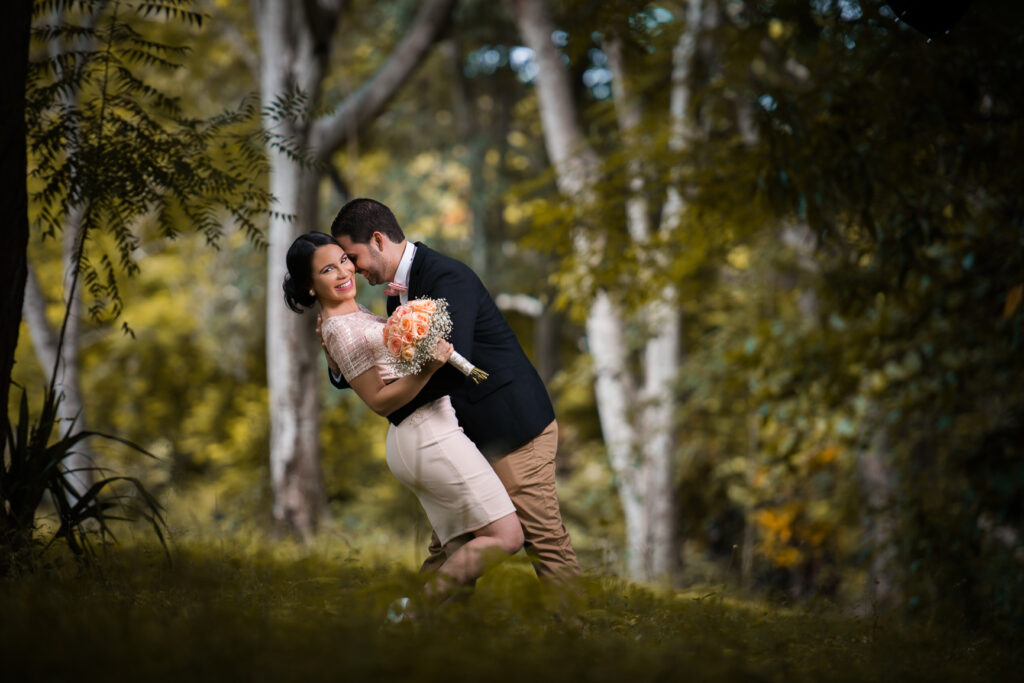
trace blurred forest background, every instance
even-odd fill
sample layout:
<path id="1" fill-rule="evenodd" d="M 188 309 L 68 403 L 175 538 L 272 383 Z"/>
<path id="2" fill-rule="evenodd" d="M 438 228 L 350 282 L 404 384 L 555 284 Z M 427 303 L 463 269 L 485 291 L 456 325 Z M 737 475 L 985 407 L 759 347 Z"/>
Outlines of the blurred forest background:
<path id="1" fill-rule="evenodd" d="M 53 372 L 65 310 L 70 310 L 55 387 L 64 394 L 55 435 L 70 425 L 127 439 L 157 456 L 154 460 L 115 440 L 83 439 L 62 462 L 83 492 L 110 472 L 132 476 L 163 505 L 170 540 L 287 535 L 335 544 L 355 557 L 382 554 L 412 567 L 424 554 L 430 531 L 414 497 L 393 480 L 384 463 L 385 420 L 329 384 L 311 319 L 285 311 L 281 294 L 285 249 L 297 233 L 323 229 L 347 199 L 370 196 L 390 205 L 409 236 L 471 264 L 489 288 L 547 383 L 559 416 L 559 499 L 586 572 L 675 585 L 721 585 L 787 600 L 810 600 L 1018 627 L 1024 615 L 1024 201 L 1021 191 L 1024 6 L 977 0 L 929 34 L 897 20 L 898 6 L 868 0 L 492 1 L 35 1 L 25 110 L 28 174 L 27 270 L 7 411 L 12 433 L 5 450 L 4 545 L 13 548 L 12 459 L 23 388 L 33 418 Z M 60 503 L 43 498 L 35 517 L 43 541 L 61 527 Z M 383 313 L 383 295 L 359 280 L 361 303 Z M 21 286 L 13 270 L 3 274 L 7 290 Z M 67 304 L 75 264 L 82 280 Z"/>

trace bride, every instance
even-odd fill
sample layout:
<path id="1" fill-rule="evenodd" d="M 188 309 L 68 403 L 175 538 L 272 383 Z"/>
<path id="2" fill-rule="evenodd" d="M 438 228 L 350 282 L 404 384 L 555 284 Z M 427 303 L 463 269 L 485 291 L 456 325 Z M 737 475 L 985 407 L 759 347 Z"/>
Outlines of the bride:
<path id="1" fill-rule="evenodd" d="M 471 585 L 494 560 L 517 552 L 523 543 L 523 533 L 512 502 L 493 469 L 459 425 L 448 395 L 422 406 L 396 425 L 390 425 L 386 441 L 386 461 L 393 474 L 416 494 L 449 557 L 425 588 L 429 598 L 441 601 L 459 587 Z M 330 359 L 359 397 L 375 412 L 386 417 L 413 399 L 436 370 L 442 367 L 454 349 L 447 341 L 438 341 L 433 361 L 415 375 L 399 376 L 387 358 L 382 333 L 385 320 L 356 303 L 355 267 L 332 236 L 319 232 L 309 232 L 297 238 L 287 252 L 284 289 L 286 304 L 297 314 L 319 302 L 322 319 L 322 337 Z"/>

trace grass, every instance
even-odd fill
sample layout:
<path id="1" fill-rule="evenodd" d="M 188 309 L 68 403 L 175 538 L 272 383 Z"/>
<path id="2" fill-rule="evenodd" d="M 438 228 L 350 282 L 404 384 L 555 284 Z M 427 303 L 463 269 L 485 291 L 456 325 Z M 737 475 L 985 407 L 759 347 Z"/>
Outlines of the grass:
<path id="1" fill-rule="evenodd" d="M 565 596 L 540 586 L 524 563 L 508 562 L 484 578 L 470 600 L 416 622 L 389 623 L 385 618 L 389 603 L 400 595 L 415 594 L 419 582 L 413 573 L 380 560 L 357 560 L 322 548 L 309 550 L 285 544 L 253 546 L 195 541 L 176 544 L 170 567 L 160 548 L 134 545 L 115 548 L 90 569 L 54 556 L 49 566 L 24 575 L 0 579 L 0 678 L 9 682 L 119 680 L 146 681 L 519 681 L 726 680 L 730 681 L 999 680 L 1019 671 L 1022 658 L 1006 645 L 962 631 L 872 619 L 854 619 L 834 613 L 788 610 L 713 592 L 658 592 L 606 577 L 585 577 L 579 603 L 567 610 Z"/>

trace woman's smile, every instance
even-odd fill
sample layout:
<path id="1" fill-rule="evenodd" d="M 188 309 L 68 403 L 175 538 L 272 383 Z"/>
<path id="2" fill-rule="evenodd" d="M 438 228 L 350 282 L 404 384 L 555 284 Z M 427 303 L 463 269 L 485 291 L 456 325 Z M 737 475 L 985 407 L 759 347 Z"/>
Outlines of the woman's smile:
<path id="1" fill-rule="evenodd" d="M 336 244 L 326 244 L 317 248 L 312 257 L 311 294 L 315 290 L 325 311 L 352 312 L 359 309 L 353 300 L 356 294 L 355 271 L 354 265 L 340 247 Z"/>

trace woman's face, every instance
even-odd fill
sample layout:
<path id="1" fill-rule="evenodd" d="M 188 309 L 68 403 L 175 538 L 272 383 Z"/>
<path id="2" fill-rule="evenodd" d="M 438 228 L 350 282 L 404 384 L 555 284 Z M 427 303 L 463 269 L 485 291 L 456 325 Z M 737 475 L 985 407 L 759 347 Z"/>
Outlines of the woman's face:
<path id="1" fill-rule="evenodd" d="M 355 298 L 356 290 L 354 278 L 355 268 L 345 253 L 339 246 L 328 244 L 315 249 L 312 260 L 312 288 L 322 305 L 327 306 Z"/>

